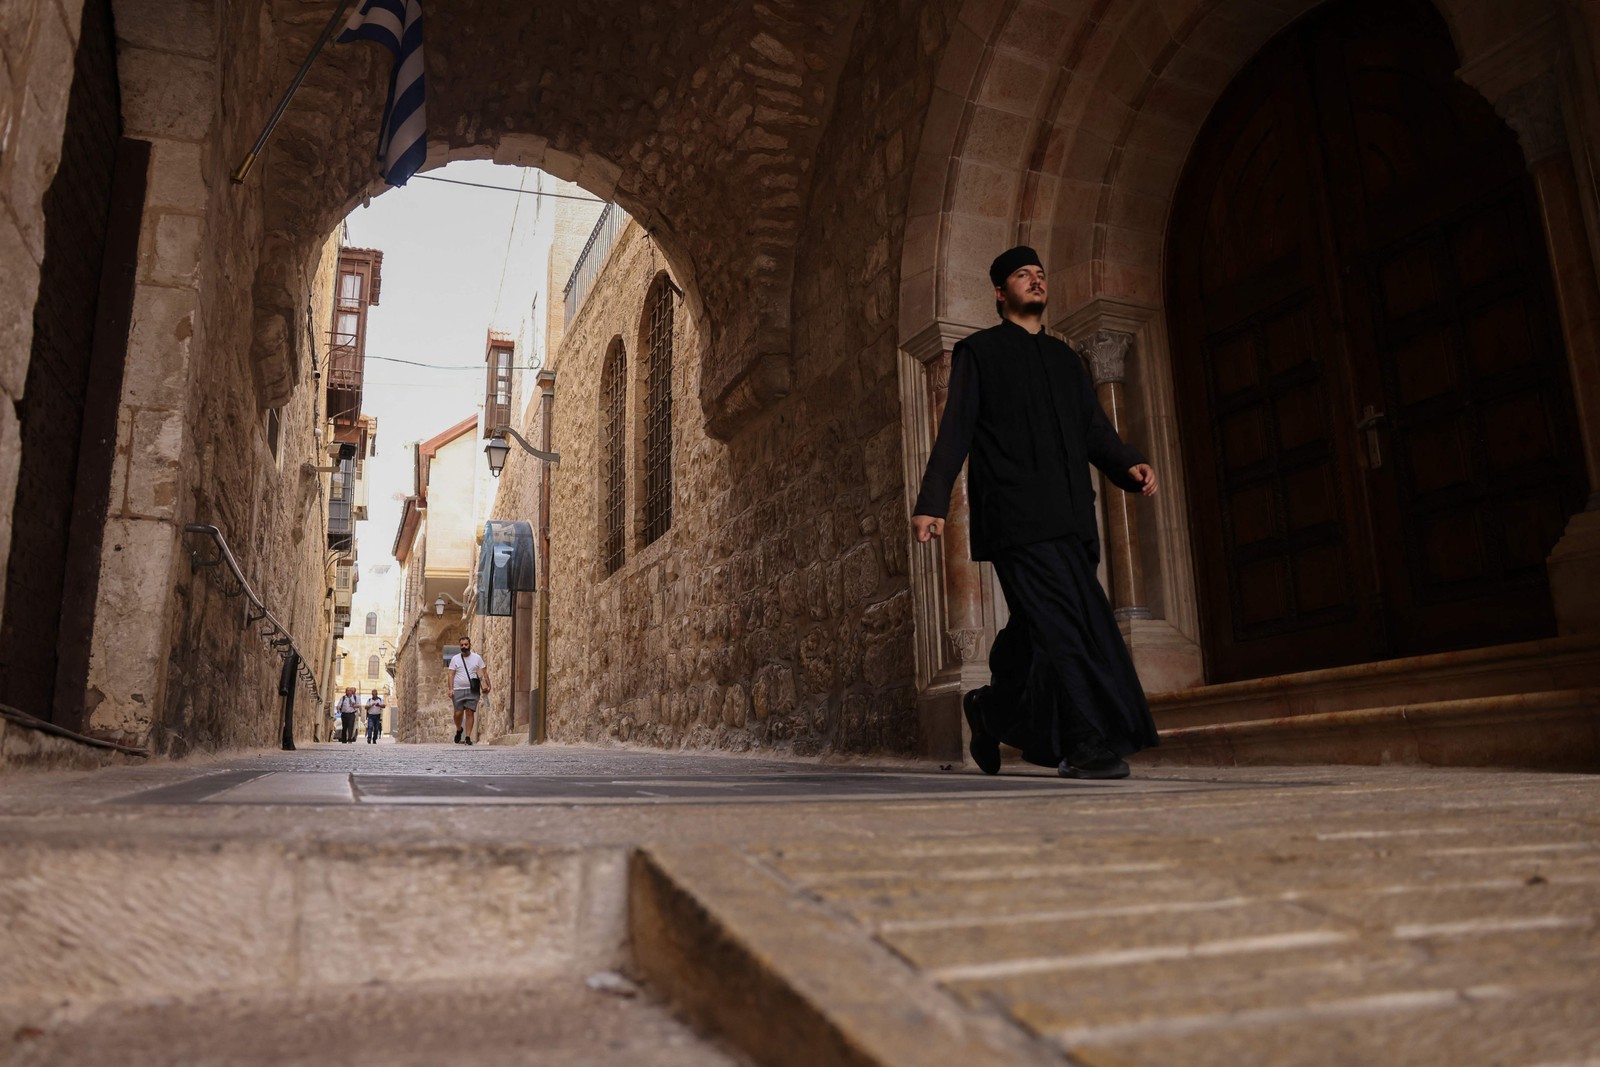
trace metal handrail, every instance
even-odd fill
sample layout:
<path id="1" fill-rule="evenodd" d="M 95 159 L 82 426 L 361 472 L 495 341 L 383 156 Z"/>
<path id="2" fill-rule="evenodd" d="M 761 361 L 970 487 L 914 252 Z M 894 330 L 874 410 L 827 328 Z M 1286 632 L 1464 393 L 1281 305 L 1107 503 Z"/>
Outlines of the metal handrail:
<path id="1" fill-rule="evenodd" d="M 225 564 L 232 576 L 235 586 L 233 590 L 223 589 L 224 595 L 230 597 L 244 595 L 258 614 L 248 613 L 244 625 L 249 626 L 259 622 L 266 622 L 271 629 L 257 632 L 282 659 L 292 652 L 297 656 L 299 674 L 309 686 L 314 698 L 320 707 L 322 700 L 318 683 L 305 655 L 298 647 L 290 633 L 269 610 L 244 575 L 219 528 L 215 525 L 192 523 L 185 526 L 186 533 L 208 535 L 216 546 L 219 555 L 214 559 L 203 559 L 196 553 L 191 554 L 192 566 L 197 570 L 202 567 Z"/>

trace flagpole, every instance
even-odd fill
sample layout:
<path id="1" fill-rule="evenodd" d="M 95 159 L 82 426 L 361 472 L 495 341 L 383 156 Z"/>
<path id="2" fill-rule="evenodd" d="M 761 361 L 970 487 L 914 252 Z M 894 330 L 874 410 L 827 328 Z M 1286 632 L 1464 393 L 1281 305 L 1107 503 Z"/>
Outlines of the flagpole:
<path id="1" fill-rule="evenodd" d="M 245 180 L 286 109 L 319 54 L 333 35 L 352 0 L 339 0 L 337 7 L 324 29 L 292 80 L 249 152 L 231 176 L 233 184 L 242 184 Z"/>

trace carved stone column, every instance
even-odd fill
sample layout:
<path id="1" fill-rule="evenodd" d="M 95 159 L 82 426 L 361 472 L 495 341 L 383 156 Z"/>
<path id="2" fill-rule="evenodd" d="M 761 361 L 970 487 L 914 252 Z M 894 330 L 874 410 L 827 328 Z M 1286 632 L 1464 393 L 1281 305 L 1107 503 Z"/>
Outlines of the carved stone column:
<path id="1" fill-rule="evenodd" d="M 1146 603 L 1136 513 L 1130 496 L 1106 480 L 1102 487 L 1107 533 L 1106 553 L 1110 572 L 1112 605 L 1117 619 L 1150 619 L 1152 614 Z M 1080 339 L 1075 345 L 1087 358 L 1098 398 L 1113 426 L 1121 434 L 1126 434 L 1125 397 L 1126 359 L 1133 340 L 1133 334 L 1102 328 Z"/>
<path id="2" fill-rule="evenodd" d="M 1591 494 L 1583 511 L 1573 517 L 1546 564 L 1559 630 L 1564 633 L 1600 631 L 1600 600 L 1593 591 L 1600 588 L 1600 281 L 1587 236 L 1583 197 L 1569 147 L 1557 58 L 1561 49 L 1557 26 L 1551 18 L 1463 67 L 1461 78 L 1480 89 L 1520 139 L 1538 195 L 1549 252 Z"/>
<path id="3" fill-rule="evenodd" d="M 987 682 L 987 656 L 993 633 L 993 621 L 985 610 L 983 572 L 970 555 L 970 519 L 966 474 L 964 470 L 953 487 L 942 538 L 912 546 L 912 578 L 917 632 L 918 704 L 924 754 L 934 759 L 960 759 L 965 750 L 965 725 L 959 704 L 963 693 Z M 935 322 L 902 345 L 901 391 L 904 416 L 904 464 L 908 508 L 913 503 L 948 396 L 951 354 L 956 341 L 973 331 L 969 327 Z"/>
<path id="4" fill-rule="evenodd" d="M 1188 527 L 1179 446 L 1175 432 L 1162 310 L 1103 296 L 1077 309 L 1057 324 L 1057 332 L 1087 357 L 1099 400 L 1119 433 L 1150 456 L 1163 489 L 1161 495 L 1145 503 L 1107 483 L 1101 498 L 1106 536 L 1107 583 L 1114 613 L 1142 683 L 1148 692 L 1166 692 L 1203 683 L 1203 655 L 1192 634 L 1193 570 L 1188 550 Z M 1156 562 L 1153 581 L 1161 596 L 1152 604 L 1150 579 L 1143 568 L 1147 557 Z M 1128 372 L 1135 358 L 1140 373 L 1130 382 Z M 1140 511 L 1149 524 L 1141 534 Z M 1132 403 L 1140 406 L 1136 428 Z M 1185 620 L 1183 630 L 1174 619 Z"/>

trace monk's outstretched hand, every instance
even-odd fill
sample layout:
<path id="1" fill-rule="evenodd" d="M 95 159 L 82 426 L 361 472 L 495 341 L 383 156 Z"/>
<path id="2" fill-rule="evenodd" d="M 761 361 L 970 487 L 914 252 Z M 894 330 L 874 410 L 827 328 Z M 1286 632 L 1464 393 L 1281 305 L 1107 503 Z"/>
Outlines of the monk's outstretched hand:
<path id="1" fill-rule="evenodd" d="M 1139 464 L 1129 468 L 1128 472 L 1131 477 L 1140 483 L 1140 495 L 1147 497 L 1155 496 L 1157 490 L 1157 481 L 1154 469 L 1149 464 Z"/>
<path id="2" fill-rule="evenodd" d="M 943 518 L 925 515 L 913 515 L 911 519 L 912 529 L 917 542 L 925 542 L 942 535 L 945 522 Z"/>

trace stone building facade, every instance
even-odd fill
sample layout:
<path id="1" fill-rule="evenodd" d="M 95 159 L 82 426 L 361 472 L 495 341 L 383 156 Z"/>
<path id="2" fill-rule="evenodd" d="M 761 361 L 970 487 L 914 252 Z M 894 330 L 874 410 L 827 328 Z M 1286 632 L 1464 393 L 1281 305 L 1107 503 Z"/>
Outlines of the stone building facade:
<path id="1" fill-rule="evenodd" d="M 1042 0 L 778 0 L 762 5 L 662 5 L 660 19 L 608 0 L 561 21 L 532 8 L 463 0 L 428 45 L 431 166 L 466 157 L 535 166 L 616 203 L 641 225 L 682 297 L 673 431 L 687 499 L 674 499 L 673 550 L 629 547 L 614 574 L 559 571 L 598 549 L 553 528 L 554 604 L 586 597 L 592 614 L 554 615 L 561 685 L 603 710 L 559 729 L 659 742 L 957 753 L 960 691 L 976 682 L 999 615 L 986 570 L 966 560 L 961 498 L 943 545 L 907 545 L 906 494 L 926 454 L 954 341 L 993 320 L 984 268 L 997 249 L 1027 240 L 1054 270 L 1052 325 L 1089 355 L 1103 399 L 1164 475 L 1154 501 L 1106 498 L 1106 575 L 1137 661 L 1152 690 L 1301 669 L 1335 646 L 1343 666 L 1423 649 L 1545 640 L 1591 661 L 1600 571 L 1600 213 L 1590 161 L 1600 134 L 1595 74 L 1600 12 L 1572 1 L 1112 0 L 1091 10 Z M 21 283 L 6 295 L 6 325 L 0 420 L 0 498 L 22 500 L 30 454 L 13 419 L 45 401 L 28 391 L 35 322 L 60 318 L 65 298 L 46 285 L 54 167 L 97 123 L 71 117 L 73 49 L 120 120 L 118 152 L 144 161 L 130 211 L 112 212 L 136 250 L 122 275 L 130 313 L 96 333 L 122 372 L 117 394 L 82 406 L 112 427 L 82 451 L 104 463 L 108 519 L 88 526 L 101 565 L 70 588 L 86 662 L 69 675 L 63 722 L 165 751 L 261 742 L 272 732 L 270 667 L 190 560 L 189 523 L 221 528 L 275 608 L 314 635 L 322 594 L 312 486 L 299 480 L 300 457 L 267 446 L 269 412 L 313 460 L 320 262 L 337 220 L 376 186 L 370 163 L 388 59 L 369 46 L 336 46 L 318 61 L 256 171 L 238 185 L 228 179 L 320 27 L 323 8 L 275 1 L 20 0 L 0 15 L 6 82 L 0 258 Z M 1492 191 L 1429 192 L 1401 212 L 1369 171 L 1322 169 L 1310 183 L 1322 215 L 1227 202 L 1230 130 L 1268 132 L 1260 105 L 1300 99 L 1294 76 L 1347 78 L 1367 68 L 1393 71 L 1372 112 L 1405 116 L 1391 139 L 1429 167 L 1470 145 L 1504 178 Z M 1420 379 L 1505 375 L 1515 391 L 1457 389 L 1458 410 L 1500 442 L 1490 458 L 1417 431 L 1431 415 L 1398 376 L 1396 307 L 1447 314 L 1420 278 L 1447 285 L 1470 358 L 1448 347 L 1403 354 L 1436 365 Z M 1262 239 L 1295 236 L 1305 218 L 1337 217 L 1296 261 L 1313 309 L 1358 307 L 1305 334 L 1334 348 L 1275 347 L 1265 305 L 1229 289 L 1229 265 L 1280 252 L 1204 220 L 1249 218 Z M 675 665 L 558 631 L 598 625 L 645 629 L 657 615 L 700 625 Z M 1356 106 L 1343 132 L 1275 133 L 1285 159 L 1360 159 Z M 1407 269 L 1372 235 L 1384 210 L 1450 254 Z M 1291 482 L 1283 426 L 1325 428 L 1316 452 L 1331 490 Z M 586 513 L 586 435 L 576 421 L 553 491 Z M 1231 380 L 1216 359 L 1248 318 L 1266 372 Z M 1473 242 L 1449 219 L 1488 216 L 1479 193 L 1503 197 L 1513 239 Z M 556 382 L 556 431 L 600 387 L 578 370 Z M 637 337 L 636 311 L 562 350 L 592 369 L 596 342 Z M 1516 497 L 1518 462 L 1559 472 L 1537 499 Z M 114 27 L 115 75 L 77 45 Z M 0 514 L 11 557 L 28 512 L 9 502 Z M 1521 311 L 1480 323 L 1459 309 L 1500 308 L 1514 287 Z M 1392 556 L 1357 540 L 1392 529 Z M 1502 497 L 1466 497 L 1496 477 L 1509 485 Z M 1341 625 L 1343 645 L 1317 639 L 1315 624 Z M 1451 101 L 1441 117 L 1415 110 L 1424 98 Z M 1242 428 L 1226 442 L 1206 434 L 1231 418 Z M 1359 40 L 1372 64 L 1330 48 Z M 1571 696 L 1574 717 L 1593 716 L 1593 699 Z M 1314 395 L 1307 420 L 1281 407 Z M 1516 247 L 1512 266 L 1481 251 Z"/>

